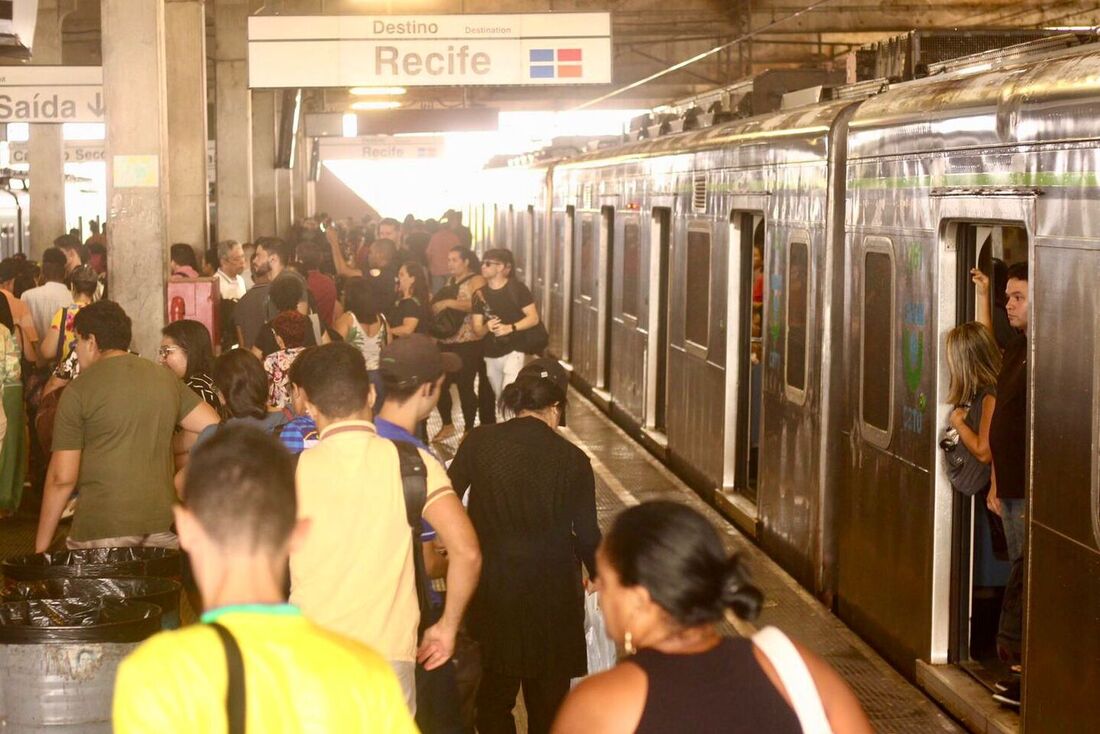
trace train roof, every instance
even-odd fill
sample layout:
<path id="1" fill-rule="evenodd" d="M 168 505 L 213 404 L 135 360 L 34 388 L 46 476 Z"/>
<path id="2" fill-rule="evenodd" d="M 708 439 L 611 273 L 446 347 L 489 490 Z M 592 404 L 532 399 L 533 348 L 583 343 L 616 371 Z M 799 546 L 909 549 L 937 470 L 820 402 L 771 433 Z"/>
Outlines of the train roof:
<path id="1" fill-rule="evenodd" d="M 755 143 L 781 138 L 820 136 L 828 131 L 842 111 L 853 104 L 853 100 L 841 100 L 760 115 L 705 128 L 638 141 L 586 153 L 561 161 L 557 165 L 564 168 L 585 168 L 669 155 L 679 155 Z"/>
<path id="2" fill-rule="evenodd" d="M 891 156 L 927 151 L 993 147 L 1100 138 L 1100 42 L 1055 53 L 1049 57 L 1002 64 L 976 64 L 955 74 L 947 74 L 894 85 L 880 94 L 862 102 L 849 123 L 848 158 Z"/>

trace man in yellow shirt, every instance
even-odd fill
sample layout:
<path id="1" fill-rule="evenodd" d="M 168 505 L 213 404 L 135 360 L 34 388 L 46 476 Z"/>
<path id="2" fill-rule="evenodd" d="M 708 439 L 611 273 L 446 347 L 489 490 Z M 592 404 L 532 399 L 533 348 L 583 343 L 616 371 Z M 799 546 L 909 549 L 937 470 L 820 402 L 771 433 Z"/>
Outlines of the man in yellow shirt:
<path id="1" fill-rule="evenodd" d="M 185 489 L 185 505 L 174 509 L 180 544 L 187 552 L 206 608 L 201 624 L 159 634 L 142 644 L 119 668 L 114 697 L 114 731 L 118 734 L 189 732 L 217 733 L 230 731 L 230 715 L 243 715 L 245 731 L 270 733 L 329 732 L 417 732 L 396 678 L 387 661 L 364 645 L 321 628 L 306 620 L 297 608 L 281 602 L 287 557 L 308 536 L 309 520 L 298 520 L 291 459 L 276 439 L 250 426 L 231 426 L 220 431 L 192 454 Z M 239 683 L 230 688 L 233 646 L 240 656 Z M 222 643 L 221 632 L 228 631 L 229 642 Z"/>
<path id="2" fill-rule="evenodd" d="M 447 595 L 442 618 L 425 630 L 418 648 L 417 632 L 420 615 L 415 580 L 412 535 L 406 510 L 397 446 L 376 434 L 369 406 L 373 391 L 361 352 L 347 343 L 335 343 L 311 348 L 298 358 L 305 360 L 298 374 L 307 412 L 314 417 L 321 436 L 317 445 L 301 453 L 296 473 L 300 515 L 311 522 L 311 536 L 291 559 L 291 600 L 315 623 L 368 645 L 388 660 L 398 675 L 411 710 L 415 710 L 415 664 L 420 661 L 428 671 L 440 667 L 452 656 L 458 627 L 477 582 L 482 557 L 473 527 L 441 464 L 427 452 L 419 450 L 426 469 L 426 497 L 421 515 L 433 528 L 448 553 Z M 423 360 L 405 377 L 414 383 L 433 382 L 443 372 L 437 348 L 433 360 Z"/>

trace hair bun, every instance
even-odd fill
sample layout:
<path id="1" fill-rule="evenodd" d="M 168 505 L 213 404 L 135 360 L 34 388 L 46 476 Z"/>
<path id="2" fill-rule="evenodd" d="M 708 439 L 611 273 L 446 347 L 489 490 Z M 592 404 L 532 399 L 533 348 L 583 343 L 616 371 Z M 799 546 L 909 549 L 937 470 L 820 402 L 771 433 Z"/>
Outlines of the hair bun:
<path id="1" fill-rule="evenodd" d="M 723 608 L 731 609 L 739 618 L 750 621 L 756 618 L 763 603 L 763 594 L 758 588 L 751 584 L 746 567 L 742 562 L 740 554 L 736 553 L 728 558 L 722 566 L 720 578 L 719 601 Z"/>

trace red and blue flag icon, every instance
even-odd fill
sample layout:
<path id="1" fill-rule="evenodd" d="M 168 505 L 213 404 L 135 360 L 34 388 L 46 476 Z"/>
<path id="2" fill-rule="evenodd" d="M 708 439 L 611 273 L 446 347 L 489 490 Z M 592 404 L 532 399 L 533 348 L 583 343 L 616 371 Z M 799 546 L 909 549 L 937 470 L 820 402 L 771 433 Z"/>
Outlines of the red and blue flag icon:
<path id="1" fill-rule="evenodd" d="M 529 49 L 529 79 L 582 78 L 582 49 L 578 48 L 554 49 Z"/>

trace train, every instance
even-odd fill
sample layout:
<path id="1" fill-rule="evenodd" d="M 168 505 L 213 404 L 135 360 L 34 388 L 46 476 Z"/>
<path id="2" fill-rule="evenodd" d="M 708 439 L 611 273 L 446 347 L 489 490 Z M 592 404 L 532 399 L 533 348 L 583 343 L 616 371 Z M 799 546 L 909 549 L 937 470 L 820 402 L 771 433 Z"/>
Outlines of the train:
<path id="1" fill-rule="evenodd" d="M 574 384 L 733 521 L 901 672 L 932 692 L 991 683 L 999 664 L 977 649 L 994 628 L 1006 568 L 995 552 L 983 505 L 952 490 L 938 445 L 949 410 L 945 334 L 975 316 L 971 268 L 990 270 L 993 262 L 1029 262 L 1028 561 L 1022 721 L 1025 731 L 1084 732 L 1100 718 L 1100 551 L 1100 96 L 1100 43 L 1044 45 L 984 53 L 914 79 L 749 117 L 584 151 L 534 156 L 484 170 L 463 210 L 477 247 L 506 246 L 515 254 L 515 274 L 531 287 L 550 335 L 550 352 L 571 367 Z"/>

